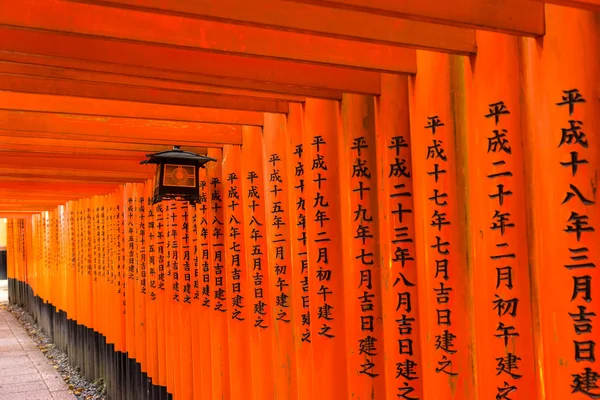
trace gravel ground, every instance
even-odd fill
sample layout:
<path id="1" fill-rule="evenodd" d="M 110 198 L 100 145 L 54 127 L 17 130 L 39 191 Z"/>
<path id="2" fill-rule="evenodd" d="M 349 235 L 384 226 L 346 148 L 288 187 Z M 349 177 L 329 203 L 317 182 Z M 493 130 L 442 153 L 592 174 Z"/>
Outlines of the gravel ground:
<path id="1" fill-rule="evenodd" d="M 64 379 L 70 390 L 77 399 L 84 400 L 95 400 L 106 399 L 105 392 L 105 387 L 103 379 L 90 383 L 80 374 L 79 368 L 73 368 L 68 362 L 68 358 L 65 352 L 60 350 L 54 346 L 48 337 L 35 322 L 33 316 L 24 309 L 14 305 L 4 304 L 0 307 L 4 307 L 14 315 L 43 353 Z"/>

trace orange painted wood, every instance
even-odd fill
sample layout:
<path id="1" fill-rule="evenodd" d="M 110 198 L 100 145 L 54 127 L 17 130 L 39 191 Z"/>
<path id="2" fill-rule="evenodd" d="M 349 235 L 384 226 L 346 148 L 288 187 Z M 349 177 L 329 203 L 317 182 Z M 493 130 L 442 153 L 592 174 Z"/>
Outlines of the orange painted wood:
<path id="1" fill-rule="evenodd" d="M 252 98 L 304 102 L 306 97 L 287 94 L 282 94 L 273 92 L 252 90 L 244 90 L 182 82 L 175 80 L 166 80 L 164 76 L 160 75 L 155 78 L 150 78 L 106 72 L 97 72 L 93 70 L 95 68 L 102 70 L 102 64 L 85 65 L 85 62 L 80 64 L 73 60 L 63 60 L 67 68 L 44 65 L 37 65 L 38 62 L 52 63 L 51 59 L 29 55 L 0 52 L 0 60 L 16 60 L 20 62 L 0 61 L 0 72 L 7 74 L 13 74 L 56 79 L 67 79 L 77 81 L 100 82 L 114 84 L 149 88 L 149 87 L 188 92 L 198 92 L 204 94 L 238 96 L 242 98 Z M 52 59 L 56 63 L 60 63 L 60 60 Z M 92 69 L 88 71 L 86 67 Z"/>
<path id="2" fill-rule="evenodd" d="M 135 330 L 136 344 L 136 361 L 140 363 L 142 372 L 147 373 L 148 371 L 146 347 L 147 347 L 147 328 L 146 313 L 147 291 L 147 239 L 147 197 L 149 194 L 149 189 L 145 182 L 137 185 L 136 189 L 135 206 L 135 211 L 136 219 L 135 223 L 136 235 L 136 274 L 135 291 L 136 295 L 135 312 L 135 322 L 136 326 Z"/>
<path id="3" fill-rule="evenodd" d="M 283 88 L 289 86 L 290 93 L 299 93 L 297 88 L 325 89 L 329 91 L 377 94 L 380 88 L 379 75 L 374 72 L 337 67 L 271 59 L 253 58 L 228 54 L 206 53 L 180 48 L 160 47 L 144 44 L 111 41 L 90 37 L 81 37 L 29 30 L 17 30 L 0 27 L 0 36 L 5 39 L 1 48 L 7 51 L 70 59 L 68 65 L 85 63 L 87 69 L 90 61 L 105 64 L 101 71 L 124 73 L 128 75 L 154 77 L 231 87 L 236 87 L 234 82 L 241 82 L 243 88 L 263 90 L 271 90 L 282 93 L 289 93 Z M 307 95 L 321 93 L 309 92 Z M 52 66 L 59 61 L 52 61 Z M 317 97 L 330 97 L 323 95 Z"/>
<path id="4" fill-rule="evenodd" d="M 135 158 L 143 160 L 148 153 L 153 153 L 163 151 L 170 147 L 157 145 L 114 142 L 97 142 L 85 140 L 78 140 L 40 137 L 33 133 L 29 136 L 23 136 L 23 132 L 13 132 L 13 135 L 1 135 L 6 131 L 0 131 L 0 143 L 2 143 L 1 151 L 6 150 L 24 152 L 31 152 L 57 154 L 64 153 L 75 156 L 82 155 L 97 155 L 98 157 L 107 156 L 111 156 L 127 158 Z M 181 146 L 182 150 L 194 152 L 200 154 L 206 154 L 206 147 L 188 146 Z"/>
<path id="5" fill-rule="evenodd" d="M 291 261 L 290 211 L 289 174 L 286 163 L 288 155 L 286 146 L 285 117 L 265 112 L 265 124 L 263 128 L 263 152 L 262 156 L 264 176 L 264 189 L 267 194 L 264 202 L 266 215 L 265 230 L 267 241 L 266 252 L 270 289 L 270 303 L 272 307 L 272 318 L 269 324 L 273 330 L 273 361 L 274 397 L 279 398 L 297 399 L 298 395 L 295 354 L 293 350 L 297 339 L 294 335 L 293 322 L 296 313 L 294 297 L 300 294 L 294 289 L 299 286 L 293 281 Z"/>
<path id="6" fill-rule="evenodd" d="M 349 350 L 347 374 L 353 378 L 348 381 L 350 397 L 365 398 L 381 398 L 385 396 L 386 376 L 384 372 L 384 344 L 382 338 L 382 295 L 379 283 L 381 279 L 381 266 L 378 246 L 379 238 L 377 223 L 378 203 L 377 168 L 375 162 L 376 140 L 374 100 L 373 96 L 345 95 L 342 101 L 341 110 L 342 129 L 338 146 L 340 169 L 340 191 L 350 195 L 341 197 L 342 232 L 348 232 L 341 238 L 343 245 L 342 257 L 344 268 L 344 311 L 346 338 Z"/>
<path id="7" fill-rule="evenodd" d="M 136 229 L 135 200 L 135 188 L 136 184 L 125 184 L 124 201 L 124 234 L 125 242 L 123 280 L 122 279 L 124 300 L 123 309 L 125 318 L 124 323 L 124 340 L 127 356 L 132 359 L 136 359 L 136 352 L 137 348 L 136 344 L 135 329 L 136 322 L 135 317 L 135 268 L 136 270 L 135 259 L 136 255 L 135 248 Z"/>
<path id="8" fill-rule="evenodd" d="M 139 161 L 147 158 L 147 154 L 165 150 L 170 148 L 167 146 L 160 147 L 159 150 L 147 151 L 108 150 L 86 147 L 82 148 L 78 147 L 56 147 L 38 144 L 31 145 L 24 144 L 20 145 L 3 145 L 0 150 L 4 154 L 11 155 L 18 155 L 24 158 L 31 157 L 35 157 L 62 156 L 75 159 L 87 158 L 101 160 L 125 160 L 134 160 Z M 14 137 L 0 136 L 0 140 L 13 141 Z M 206 152 L 206 148 L 199 148 L 201 154 Z M 193 151 L 186 148 L 183 149 L 187 151 Z"/>
<path id="9" fill-rule="evenodd" d="M 247 224 L 245 241 L 247 246 L 246 257 L 248 284 L 251 288 L 250 295 L 248 300 L 252 307 L 252 312 L 250 316 L 252 327 L 250 335 L 250 348 L 251 354 L 253 399 L 272 398 L 274 393 L 273 356 L 273 314 L 274 304 L 271 299 L 271 281 L 267 256 L 266 219 L 266 178 L 262 157 L 256 157 L 263 153 L 263 139 L 262 130 L 257 127 L 243 127 L 242 166 L 242 185 L 243 195 L 246 200 L 244 211 L 244 220 Z"/>
<path id="10" fill-rule="evenodd" d="M 223 109 L 285 113 L 289 110 L 287 101 L 245 97 L 234 95 L 205 93 L 177 90 L 168 90 L 156 88 L 148 88 L 128 85 L 78 81 L 16 74 L 0 73 L 0 90 L 23 93 L 28 93 L 72 96 L 86 98 L 113 100 L 192 107 L 207 107 Z"/>
<path id="11" fill-rule="evenodd" d="M 522 151 L 521 87 L 519 64 L 518 38 L 484 31 L 477 33 L 481 48 L 474 63 L 458 63 L 457 70 L 465 77 L 455 79 L 465 93 L 465 103 L 458 101 L 455 106 L 468 122 L 461 136 L 459 149 L 468 148 L 467 163 L 469 201 L 467 205 L 467 220 L 471 230 L 469 247 L 472 251 L 469 256 L 473 263 L 472 280 L 477 283 L 474 287 L 475 309 L 479 395 L 483 398 L 498 396 L 512 386 L 509 397 L 522 398 L 541 398 L 536 386 L 532 316 L 530 312 L 523 311 L 522 304 L 531 304 L 531 286 L 527 245 L 526 203 L 523 162 L 528 155 Z M 518 336 L 502 336 L 506 327 L 508 334 L 518 334 Z"/>
<path id="12" fill-rule="evenodd" d="M 0 168 L 0 179 L 5 180 L 22 181 L 26 179 L 45 182 L 53 181 L 58 182 L 77 182 L 92 183 L 97 182 L 109 184 L 121 184 L 132 181 L 142 181 L 149 178 L 147 173 L 88 170 L 82 170 L 50 168 L 46 167 L 42 169 L 33 167 L 27 168 L 4 166 Z"/>
<path id="13" fill-rule="evenodd" d="M 223 188 L 223 179 L 222 168 L 223 152 L 219 149 L 209 149 L 208 156 L 222 162 L 212 163 L 207 164 L 207 176 L 209 203 L 209 230 L 211 237 L 209 244 L 209 250 L 211 258 L 210 265 L 211 274 L 210 287 L 211 294 L 210 311 L 211 370 L 210 370 L 212 393 L 212 399 L 230 398 L 231 388 L 230 384 L 231 374 L 229 360 L 229 336 L 227 312 L 230 302 L 228 290 L 230 279 L 225 270 L 226 261 L 225 250 L 225 224 L 224 220 L 225 192 Z"/>
<path id="14" fill-rule="evenodd" d="M 419 310 L 423 311 L 420 319 L 422 351 L 422 360 L 423 398 L 461 399 L 475 398 L 476 389 L 472 383 L 475 378 L 473 367 L 472 339 L 474 323 L 466 254 L 467 246 L 466 229 L 463 219 L 462 186 L 459 186 L 458 161 L 462 155 L 456 147 L 457 135 L 452 109 L 450 56 L 419 51 L 418 58 L 421 73 L 410 83 L 410 108 L 413 175 L 420 177 L 413 182 L 416 258 L 418 272 L 416 285 L 419 295 Z M 394 240 L 404 240 L 409 238 L 407 230 L 397 230 Z M 399 189 L 396 193 L 405 193 L 404 187 Z"/>
<path id="15" fill-rule="evenodd" d="M 175 213 L 174 202 L 166 200 L 162 202 L 164 209 L 164 223 L 162 227 L 164 234 L 165 264 L 164 268 L 165 274 L 164 278 L 165 282 L 165 341 L 166 363 L 166 385 L 168 393 L 174 395 L 177 390 L 177 385 L 175 379 L 175 370 L 178 366 L 177 361 L 177 353 L 180 353 L 176 347 L 174 324 L 174 315 L 177 311 L 173 300 L 174 296 L 173 256 L 172 235 L 171 237 L 173 221 L 177 218 Z"/>
<path id="16" fill-rule="evenodd" d="M 33 211 L 25 211 L 21 212 L 17 211 L 9 211 L 5 212 L 3 211 L 1 212 L 0 213 L 0 218 L 13 219 L 28 219 L 32 217 L 33 215 L 38 213 L 39 212 Z"/>
<path id="17" fill-rule="evenodd" d="M 402 73 L 415 73 L 415 54 L 413 50 L 372 43 L 354 42 L 338 39 L 305 35 L 286 31 L 274 32 L 268 29 L 227 24 L 221 22 L 197 20 L 178 16 L 154 14 L 130 9 L 119 9 L 88 4 L 47 0 L 42 4 L 24 0 L 17 5 L 13 5 L 0 16 L 0 23 L 4 25 L 101 37 L 123 40 L 192 48 L 212 52 L 224 52 L 249 56 L 265 57 L 314 63 Z M 94 24 L 99 19 L 113 22 L 105 25 Z M 202 32 L 202 39 L 193 34 L 185 32 Z M 50 20 L 47 15 L 57 16 Z"/>
<path id="18" fill-rule="evenodd" d="M 166 281 L 166 247 L 165 212 L 166 202 L 159 202 L 154 206 L 155 217 L 154 234 L 156 238 L 156 304 L 157 344 L 157 379 L 153 382 L 161 386 L 166 387 L 168 382 L 167 377 L 168 358 L 167 353 L 167 339 L 166 334 L 167 330 L 166 323 L 166 304 L 167 300 Z"/>
<path id="19" fill-rule="evenodd" d="M 201 252 L 200 245 L 198 241 L 199 236 L 198 223 L 199 211 L 197 205 L 188 205 L 189 221 L 190 262 L 190 293 L 189 291 L 191 312 L 190 325 L 191 354 L 192 374 L 190 385 L 193 393 L 193 399 L 202 399 L 202 393 L 201 384 L 202 376 L 202 362 L 201 325 L 199 315 L 202 306 L 200 298 L 201 288 L 200 289 L 201 277 L 200 256 Z M 197 178 L 200 183 L 201 176 Z"/>
<path id="20" fill-rule="evenodd" d="M 418 277 L 415 235 L 414 196 L 398 196 L 399 192 L 413 194 L 413 184 L 415 177 L 412 164 L 408 86 L 408 78 L 390 75 L 382 75 L 382 96 L 376 101 L 377 165 L 378 194 L 380 198 L 379 208 L 380 262 L 382 266 L 381 276 L 383 343 L 385 354 L 386 393 L 384 398 L 391 399 L 404 397 L 423 398 L 422 349 L 420 338 L 421 307 L 418 297 L 417 283 Z M 403 233 L 407 234 L 405 238 L 395 236 Z M 406 305 L 410 298 L 410 312 Z M 399 241 L 410 238 L 414 241 Z"/>
<path id="21" fill-rule="evenodd" d="M 343 287 L 344 279 L 344 270 L 342 262 L 341 217 L 339 210 L 340 198 L 338 169 L 339 161 L 337 151 L 338 147 L 339 111 L 337 103 L 323 100 L 308 99 L 305 107 L 303 141 L 304 154 L 307 160 L 306 199 L 313 199 L 307 203 L 307 230 L 308 262 L 314 266 L 309 272 L 311 331 L 310 339 L 313 347 L 313 398 L 349 397 L 347 368 L 348 358 L 348 346 L 346 341 Z M 333 315 L 319 315 L 319 311 L 329 306 L 333 307 Z M 316 217 L 324 212 L 330 220 L 321 225 Z M 328 181 L 319 181 L 322 177 Z M 332 271 L 330 276 L 327 271 Z"/>
<path id="22" fill-rule="evenodd" d="M 320 98 L 341 99 L 341 94 L 338 90 L 301 86 L 302 76 L 297 82 L 292 80 L 287 83 L 274 83 L 197 74 L 153 68 L 146 66 L 132 66 L 114 63 L 89 61 L 68 58 L 52 57 L 35 54 L 16 53 L 0 50 L 0 59 L 5 65 L 3 69 L 17 70 L 35 75 L 68 77 L 71 79 L 101 81 L 120 83 L 138 84 L 143 86 L 160 87 L 185 90 L 205 91 L 211 93 L 236 94 L 252 97 L 287 100 L 303 102 L 307 96 Z M 297 63 L 280 62 L 278 63 L 297 64 L 295 68 L 327 68 L 339 70 L 338 68 L 309 65 L 303 66 Z M 257 60 L 240 57 L 243 61 L 247 60 L 263 62 L 272 60 Z M 7 63 L 16 64 L 8 68 Z M 306 80 L 315 80 L 309 76 Z M 177 67 L 173 64 L 171 68 Z"/>
<path id="23" fill-rule="evenodd" d="M 2 183 L 1 191 L 10 192 L 14 191 L 19 192 L 23 192 L 27 190 L 35 192 L 44 193 L 68 194 L 75 196 L 80 195 L 78 199 L 91 195 L 98 194 L 107 194 L 115 191 L 119 189 L 119 185 L 102 184 L 66 183 L 58 185 L 46 182 L 16 181 L 7 181 Z"/>
<path id="24" fill-rule="evenodd" d="M 151 119 L 193 122 L 208 122 L 232 124 L 262 125 L 262 114 L 256 112 L 244 111 L 221 110 L 212 108 L 189 107 L 166 105 L 156 105 L 134 102 L 99 99 L 92 99 L 69 96 L 58 96 L 46 94 L 30 94 L 4 91 L 0 93 L 0 107 L 7 110 L 24 111 L 37 111 L 64 114 L 74 114 L 110 117 L 118 117 Z"/>
<path id="25" fill-rule="evenodd" d="M 180 281 L 181 325 L 181 340 L 180 344 L 181 354 L 181 364 L 182 398 L 192 399 L 194 394 L 193 379 L 193 343 L 192 320 L 193 316 L 192 305 L 192 301 L 193 295 L 192 291 L 193 267 L 193 246 L 191 238 L 192 234 L 192 213 L 194 210 L 187 204 L 183 203 L 180 208 L 182 225 L 180 239 L 181 246 L 180 271 Z"/>
<path id="26" fill-rule="evenodd" d="M 599 275 L 600 254 L 598 245 L 600 217 L 596 182 L 599 168 L 600 94 L 598 85 L 600 48 L 598 34 L 598 13 L 547 4 L 546 8 L 548 33 L 544 39 L 544 49 L 540 52 L 540 45 L 532 40 L 520 40 L 519 50 L 522 55 L 523 87 L 522 97 L 524 126 L 525 181 L 530 237 L 529 249 L 533 296 L 533 309 L 538 386 L 543 399 L 566 398 L 586 399 L 600 396 L 599 388 L 587 386 L 587 382 L 599 374 L 597 351 L 590 351 L 591 341 L 597 342 L 598 335 L 597 326 L 600 304 L 597 296 Z M 578 60 L 578 64 L 564 64 L 564 60 Z"/>
<path id="27" fill-rule="evenodd" d="M 408 47 L 422 48 L 446 52 L 475 53 L 475 32 L 471 30 L 417 21 L 407 20 L 346 10 L 338 10 L 306 4 L 296 4 L 270 0 L 254 1 L 251 6 L 242 0 L 229 0 L 216 3 L 209 1 L 170 3 L 160 0 L 156 0 L 141 2 L 137 0 L 101 0 L 96 3 L 126 8 L 137 7 L 154 12 L 169 13 L 182 13 L 196 18 L 231 22 L 286 31 L 295 31 L 300 33 L 319 35 Z"/>
<path id="28" fill-rule="evenodd" d="M 173 311 L 171 315 L 174 356 L 173 363 L 173 394 L 179 398 L 190 398 L 192 394 L 192 386 L 185 383 L 191 381 L 191 366 L 189 369 L 187 364 L 191 361 L 186 355 L 190 354 L 190 348 L 189 325 L 186 333 L 185 328 L 183 314 L 183 290 L 184 272 L 183 265 L 184 261 L 183 240 L 183 235 L 184 213 L 187 209 L 187 205 L 180 202 L 171 202 L 172 208 L 172 218 L 169 227 L 171 246 L 171 261 L 173 293 Z"/>
<path id="29" fill-rule="evenodd" d="M 17 166 L 20 168 L 31 168 L 42 169 L 47 168 L 66 170 L 85 170 L 123 172 L 121 173 L 131 172 L 139 175 L 144 174 L 152 176 L 154 172 L 150 166 L 146 165 L 140 165 L 141 160 L 129 159 L 123 159 L 119 160 L 82 158 L 82 159 L 72 158 L 64 155 L 62 156 L 48 154 L 47 157 L 27 157 L 10 153 L 5 153 L 0 159 L 0 167 Z"/>
<path id="30" fill-rule="evenodd" d="M 545 3 L 553 4 L 575 8 L 578 8 L 593 11 L 600 12 L 600 0 L 534 0 L 537 1 L 541 1 Z"/>
<path id="31" fill-rule="evenodd" d="M 246 367 L 251 364 L 251 328 L 254 324 L 251 318 L 251 286 L 246 254 L 249 249 L 245 241 L 247 225 L 244 215 L 244 208 L 248 206 L 242 189 L 242 161 L 241 146 L 229 145 L 223 148 L 222 180 L 223 184 L 223 210 L 225 242 L 225 272 L 228 282 L 227 290 L 230 294 L 227 303 L 227 313 L 229 337 L 229 362 L 231 374 L 229 385 L 231 399 L 253 399 L 252 370 Z"/>
<path id="32" fill-rule="evenodd" d="M 167 145 L 176 141 L 182 145 L 199 146 L 210 144 L 214 147 L 218 147 L 224 143 L 241 144 L 241 128 L 233 125 L 207 124 L 190 122 L 140 119 L 58 113 L 0 110 L 0 128 L 3 134 L 7 132 L 19 132 L 16 136 L 67 139 L 84 139 L 91 142 L 106 141 L 111 142 L 116 141 L 130 143 Z M 53 133 L 53 135 L 44 135 L 44 133 Z"/>
<path id="33" fill-rule="evenodd" d="M 295 371 L 298 383 L 298 400 L 313 399 L 313 350 L 310 340 L 311 331 L 310 314 L 310 295 L 306 227 L 307 220 L 306 205 L 310 200 L 306 196 L 305 187 L 308 165 L 307 159 L 304 155 L 303 137 L 304 129 L 304 110 L 300 104 L 293 104 L 290 108 L 286 123 L 286 156 L 288 175 L 295 177 L 288 179 L 290 212 L 291 260 L 293 287 L 296 294 L 292 299 L 295 311 L 293 324 L 296 359 Z"/>
<path id="34" fill-rule="evenodd" d="M 210 321 L 211 307 L 213 300 L 212 282 L 214 281 L 214 274 L 212 270 L 212 263 L 213 255 L 209 244 L 213 239 L 211 212 L 212 201 L 209 196 L 209 184 L 207 168 L 202 168 L 199 173 L 200 185 L 200 198 L 197 207 L 197 218 L 200 283 L 200 296 L 195 309 L 194 323 L 198 328 L 193 333 L 200 338 L 192 343 L 194 347 L 199 346 L 200 358 L 194 360 L 194 400 L 212 400 L 212 334 L 212 328 L 211 323 L 203 323 L 203 321 Z"/>
<path id="35" fill-rule="evenodd" d="M 499 3 L 492 0 L 458 0 L 441 3 L 435 0 L 431 0 L 416 2 L 398 2 L 391 0 L 290 0 L 305 2 L 332 7 L 348 9 L 422 21 L 426 21 L 455 26 L 497 31 L 511 34 L 529 36 L 539 36 L 544 34 L 544 9 L 543 4 L 538 4 L 534 1 L 524 0 L 507 0 Z"/>

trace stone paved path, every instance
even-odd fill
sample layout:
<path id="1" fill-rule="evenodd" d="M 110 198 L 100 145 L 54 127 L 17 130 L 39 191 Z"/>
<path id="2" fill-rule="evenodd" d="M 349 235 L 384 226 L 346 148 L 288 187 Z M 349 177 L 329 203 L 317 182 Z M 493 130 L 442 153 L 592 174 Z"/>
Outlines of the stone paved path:
<path id="1" fill-rule="evenodd" d="M 60 375 L 38 348 L 11 313 L 0 306 L 0 400 L 61 399 L 76 399 L 73 395 L 69 393 L 68 388 Z"/>

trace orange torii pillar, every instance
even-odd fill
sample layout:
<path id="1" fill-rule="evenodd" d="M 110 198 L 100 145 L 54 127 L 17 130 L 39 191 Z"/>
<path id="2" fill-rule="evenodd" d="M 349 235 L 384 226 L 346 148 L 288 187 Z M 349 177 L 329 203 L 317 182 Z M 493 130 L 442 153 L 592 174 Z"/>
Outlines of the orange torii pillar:
<path id="1" fill-rule="evenodd" d="M 540 393 L 538 398 L 545 400 L 600 398 L 600 379 L 596 345 L 599 336 L 598 317 L 600 313 L 599 282 L 600 251 L 600 210 L 597 192 L 600 155 L 600 42 L 598 14 L 560 6 L 546 5 L 546 34 L 541 40 L 520 39 L 519 48 L 523 78 L 522 96 L 524 127 L 524 148 L 527 221 L 530 228 L 528 240 L 534 301 L 536 368 Z"/>

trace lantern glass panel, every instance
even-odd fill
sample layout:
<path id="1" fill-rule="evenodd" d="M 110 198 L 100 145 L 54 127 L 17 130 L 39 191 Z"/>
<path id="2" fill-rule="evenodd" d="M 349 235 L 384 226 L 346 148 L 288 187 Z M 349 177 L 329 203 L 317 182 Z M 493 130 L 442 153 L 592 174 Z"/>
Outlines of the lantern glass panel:
<path id="1" fill-rule="evenodd" d="M 168 164 L 164 164 L 163 186 L 179 187 L 183 187 L 196 188 L 196 167 L 193 165 L 184 165 Z"/>

